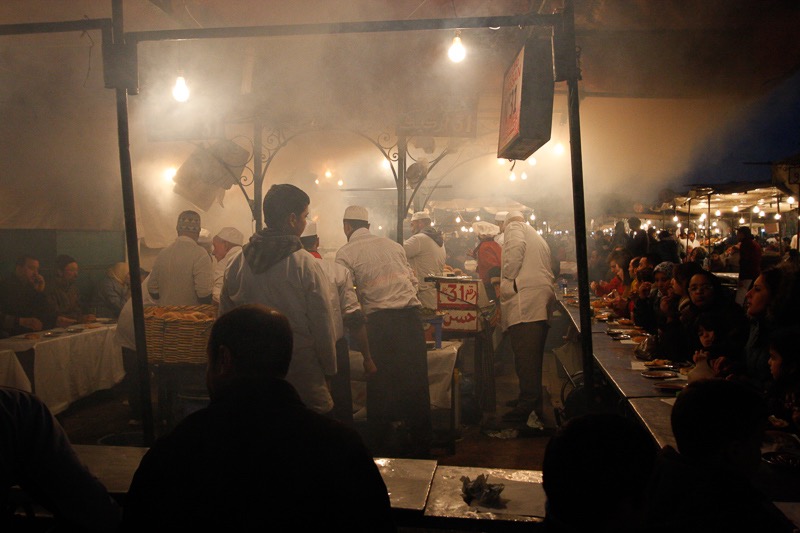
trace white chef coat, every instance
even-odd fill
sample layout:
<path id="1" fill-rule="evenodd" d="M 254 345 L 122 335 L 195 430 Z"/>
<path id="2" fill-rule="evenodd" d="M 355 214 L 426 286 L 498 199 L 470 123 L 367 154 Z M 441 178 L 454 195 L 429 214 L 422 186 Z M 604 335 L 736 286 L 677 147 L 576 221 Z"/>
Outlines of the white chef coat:
<path id="1" fill-rule="evenodd" d="M 418 284 L 418 297 L 421 303 L 426 308 L 437 309 L 437 290 L 434 282 L 425 282 L 424 278 L 428 276 L 441 276 L 446 259 L 446 254 L 444 246 L 439 246 L 430 236 L 420 232 L 405 240 L 403 245 L 409 264 L 414 271 Z"/>
<path id="2" fill-rule="evenodd" d="M 159 295 L 157 304 L 163 306 L 198 305 L 199 299 L 211 295 L 213 282 L 213 266 L 209 254 L 192 239 L 186 236 L 179 236 L 174 242 L 162 250 L 157 257 L 148 279 L 147 289 L 149 293 L 154 293 Z"/>
<path id="3" fill-rule="evenodd" d="M 212 300 L 218 304 L 223 282 L 223 278 L 225 270 L 235 256 L 242 252 L 242 246 L 235 246 L 229 250 L 225 256 L 221 260 L 217 261 L 215 260 L 213 264 L 213 268 L 214 282 L 212 290 Z"/>

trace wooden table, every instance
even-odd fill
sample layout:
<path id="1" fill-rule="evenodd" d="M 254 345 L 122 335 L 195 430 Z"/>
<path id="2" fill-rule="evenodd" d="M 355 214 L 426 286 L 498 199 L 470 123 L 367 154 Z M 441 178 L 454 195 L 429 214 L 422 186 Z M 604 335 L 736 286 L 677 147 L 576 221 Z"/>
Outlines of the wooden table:
<path id="1" fill-rule="evenodd" d="M 0 340 L 0 350 L 14 350 L 32 385 L 32 391 L 41 398 L 54 415 L 65 410 L 71 403 L 96 391 L 110 388 L 121 381 L 124 376 L 121 349 L 115 338 L 116 325 L 99 325 L 98 327 L 83 329 L 79 332 L 69 333 L 60 328 L 39 333 L 37 339 L 25 339 L 22 335 Z M 52 332 L 54 336 L 46 336 Z"/>
<path id="2" fill-rule="evenodd" d="M 530 531 L 543 522 L 545 505 L 545 496 L 541 485 L 542 475 L 540 471 L 447 466 L 438 466 L 436 471 L 425 511 L 425 526 L 430 527 L 460 530 L 499 531 Z M 502 483 L 507 485 L 500 496 L 508 499 L 505 509 L 489 509 L 467 504 L 462 497 L 462 475 L 474 481 L 481 474 L 488 475 L 488 483 Z M 514 514 L 519 511 L 526 514 Z"/>

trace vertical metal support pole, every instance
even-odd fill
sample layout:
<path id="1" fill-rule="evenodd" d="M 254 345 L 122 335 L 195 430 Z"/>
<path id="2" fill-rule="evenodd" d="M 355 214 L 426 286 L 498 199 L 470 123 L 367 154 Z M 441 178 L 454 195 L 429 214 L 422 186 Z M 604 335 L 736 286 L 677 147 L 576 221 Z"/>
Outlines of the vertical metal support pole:
<path id="1" fill-rule="evenodd" d="M 584 374 L 584 385 L 587 391 L 587 410 L 592 411 L 591 399 L 595 385 L 590 299 L 585 205 L 580 122 L 578 79 L 580 74 L 577 67 L 567 81 L 568 89 L 568 110 L 574 215 L 579 302 L 582 357 Z M 577 54 L 575 43 L 573 1 L 566 0 L 563 14 L 564 36 L 571 53 Z"/>
<path id="2" fill-rule="evenodd" d="M 262 173 L 264 172 L 262 168 L 262 138 L 263 124 L 261 119 L 257 117 L 254 122 L 253 159 L 253 170 L 254 182 L 253 203 L 251 207 L 253 218 L 255 222 L 255 232 L 262 230 L 262 222 L 263 181 L 265 177 Z"/>
<path id="3" fill-rule="evenodd" d="M 711 200 L 711 193 L 709 193 L 707 197 L 707 213 L 706 230 L 705 234 L 709 241 L 708 255 L 710 256 L 710 248 L 712 235 L 711 234 L 711 204 L 710 206 Z"/>
<path id="4" fill-rule="evenodd" d="M 397 225 L 396 229 L 397 233 L 396 239 L 398 243 L 403 244 L 404 240 L 403 229 L 403 225 L 406 215 L 406 174 L 407 152 L 407 138 L 399 135 L 398 140 L 397 180 Z"/>
<path id="5" fill-rule="evenodd" d="M 782 199 L 782 195 L 779 194 L 777 198 L 778 230 L 779 257 L 782 258 L 783 256 L 783 232 L 782 230 L 783 226 L 783 222 L 780 207 L 780 203 Z"/>
<path id="6" fill-rule="evenodd" d="M 144 323 L 142 289 L 139 280 L 140 263 L 136 219 L 129 132 L 127 100 L 127 88 L 116 88 L 116 100 L 122 193 L 129 268 L 131 275 L 131 294 L 137 358 L 137 366 L 139 378 L 139 390 L 141 399 L 144 446 L 150 446 L 154 440 L 154 425 Z M 112 0 L 113 39 L 115 44 L 123 44 L 123 17 L 122 0 Z"/>
<path id="7" fill-rule="evenodd" d="M 686 228 L 686 243 L 685 247 L 686 253 L 686 257 L 684 262 L 689 262 L 689 249 L 688 251 L 689 243 L 689 239 L 688 235 L 690 230 L 691 218 L 691 208 L 692 198 L 690 197 L 688 201 L 687 217 Z"/>

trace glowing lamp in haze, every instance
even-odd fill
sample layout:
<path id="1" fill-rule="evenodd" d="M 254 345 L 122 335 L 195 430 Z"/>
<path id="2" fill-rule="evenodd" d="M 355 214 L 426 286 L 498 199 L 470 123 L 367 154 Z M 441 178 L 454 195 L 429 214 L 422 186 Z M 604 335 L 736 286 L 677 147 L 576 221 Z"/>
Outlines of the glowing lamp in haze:
<path id="1" fill-rule="evenodd" d="M 715 212 L 715 216 L 718 217 L 722 216 L 721 215 L 721 210 L 716 210 Z"/>
<path id="2" fill-rule="evenodd" d="M 753 207 L 753 213 L 759 213 L 760 209 L 761 208 L 757 205 Z"/>
<path id="3" fill-rule="evenodd" d="M 448 56 L 452 62 L 459 63 L 465 59 L 466 55 L 466 50 L 462 43 L 460 36 L 460 31 L 457 29 L 456 34 L 450 47 L 448 50 Z"/>
<path id="4" fill-rule="evenodd" d="M 739 222 L 739 224 L 744 224 L 745 222 L 744 218 L 742 217 L 740 217 Z"/>
<path id="5" fill-rule="evenodd" d="M 734 213 L 738 213 L 739 212 L 739 208 L 738 206 L 734 206 L 732 209 L 732 210 Z"/>
<path id="6" fill-rule="evenodd" d="M 787 199 L 787 203 L 790 205 L 792 205 L 795 203 L 795 199 L 793 196 L 789 196 Z"/>
<path id="7" fill-rule="evenodd" d="M 174 99 L 179 102 L 185 102 L 189 99 L 190 93 L 188 86 L 185 79 L 180 73 L 176 80 L 175 84 L 172 89 L 172 94 Z"/>

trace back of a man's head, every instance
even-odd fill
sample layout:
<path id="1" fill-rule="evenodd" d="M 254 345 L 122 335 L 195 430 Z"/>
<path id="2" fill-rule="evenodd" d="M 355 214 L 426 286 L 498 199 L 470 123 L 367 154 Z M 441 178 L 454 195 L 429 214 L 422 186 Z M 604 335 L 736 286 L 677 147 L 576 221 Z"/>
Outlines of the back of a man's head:
<path id="1" fill-rule="evenodd" d="M 292 332 L 288 319 L 282 314 L 275 310 L 262 305 L 253 304 L 240 306 L 221 316 L 215 322 L 211 331 L 208 343 L 209 373 L 219 367 L 220 359 L 227 354 L 230 359 L 230 366 L 234 379 L 242 377 L 253 378 L 284 378 L 289 368 L 293 346 Z"/>
<path id="2" fill-rule="evenodd" d="M 758 461 L 759 438 L 765 427 L 768 411 L 765 401 L 757 391 L 742 383 L 726 380 L 712 379 L 690 383 L 679 395 L 672 410 L 671 425 L 679 452 L 688 460 L 705 462 L 710 460 L 728 462 L 732 459 L 728 455 L 733 446 L 746 446 L 752 454 L 744 459 Z M 749 466 L 733 464 L 734 467 Z"/>
<path id="3" fill-rule="evenodd" d="M 271 186 L 264 198 L 263 205 L 263 212 L 265 224 L 269 229 L 276 230 L 282 230 L 286 229 L 288 219 L 289 215 L 293 213 L 299 217 L 310 203 L 310 198 L 302 189 L 290 184 L 276 184 Z"/>
<path id="4" fill-rule="evenodd" d="M 644 494 L 655 460 L 655 447 L 649 436 L 639 425 L 616 414 L 589 414 L 571 419 L 548 443 L 543 462 L 543 485 L 548 501 L 548 519 L 561 524 L 570 530 L 601 531 L 623 530 L 636 525 L 640 520 Z"/>

